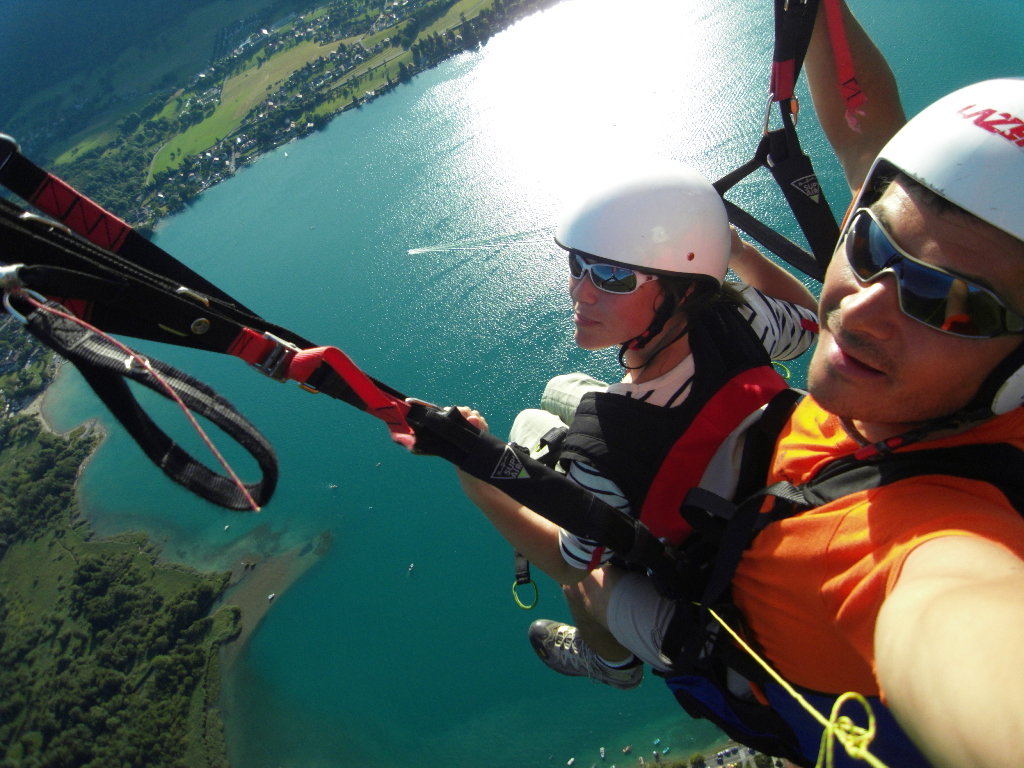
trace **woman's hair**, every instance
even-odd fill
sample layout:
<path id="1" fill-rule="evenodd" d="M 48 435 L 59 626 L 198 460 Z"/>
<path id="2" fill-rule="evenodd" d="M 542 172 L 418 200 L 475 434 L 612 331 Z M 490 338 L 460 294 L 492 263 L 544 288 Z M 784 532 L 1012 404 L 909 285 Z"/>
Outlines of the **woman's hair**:
<path id="1" fill-rule="evenodd" d="M 720 286 L 713 278 L 699 275 L 673 275 L 659 274 L 658 282 L 663 300 L 658 306 L 651 324 L 643 334 L 625 342 L 620 347 L 618 357 L 619 364 L 626 369 L 642 368 L 650 364 L 658 354 L 687 332 L 696 323 L 700 323 L 704 313 L 714 306 L 721 304 L 742 304 L 743 300 L 737 289 L 727 283 Z M 625 361 L 625 355 L 628 349 L 642 349 L 660 333 L 669 319 L 676 315 L 686 315 L 683 329 L 672 339 L 660 343 L 639 366 L 628 366 Z"/>
<path id="2" fill-rule="evenodd" d="M 737 305 L 744 303 L 739 292 L 732 284 L 726 282 L 720 286 L 708 278 L 682 275 L 659 275 L 659 283 L 664 297 L 674 308 L 672 314 L 686 313 L 688 324 L 698 323 L 702 314 L 711 306 L 721 303 Z M 687 295 L 692 285 L 693 290 Z"/>

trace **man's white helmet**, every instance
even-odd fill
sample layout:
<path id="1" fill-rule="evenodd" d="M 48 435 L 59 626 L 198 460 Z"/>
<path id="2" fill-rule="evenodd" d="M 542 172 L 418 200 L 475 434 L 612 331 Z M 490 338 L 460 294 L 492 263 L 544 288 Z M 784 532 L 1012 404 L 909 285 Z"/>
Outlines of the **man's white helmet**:
<path id="1" fill-rule="evenodd" d="M 617 264 L 659 274 L 701 275 L 711 277 L 720 285 L 726 274 L 730 253 L 730 234 L 725 206 L 710 182 L 690 167 L 679 163 L 667 163 L 650 170 L 646 170 L 590 192 L 584 199 L 568 208 L 556 230 L 555 242 L 563 248 Z"/>
<path id="2" fill-rule="evenodd" d="M 874 193 L 871 177 L 881 165 L 893 166 L 939 196 L 1019 240 L 1024 241 L 1024 78 L 1005 78 L 980 82 L 960 89 L 938 100 L 910 120 L 882 149 L 864 186 L 862 198 Z M 1001 414 L 1024 405 L 1024 345 L 1021 345 L 991 372 L 966 410 L 979 407 L 988 413 Z"/>
<path id="3" fill-rule="evenodd" d="M 943 198 L 1024 242 L 1024 78 L 1006 78 L 985 81 L 962 88 L 938 100 L 910 120 L 882 149 L 875 164 L 888 162 Z"/>

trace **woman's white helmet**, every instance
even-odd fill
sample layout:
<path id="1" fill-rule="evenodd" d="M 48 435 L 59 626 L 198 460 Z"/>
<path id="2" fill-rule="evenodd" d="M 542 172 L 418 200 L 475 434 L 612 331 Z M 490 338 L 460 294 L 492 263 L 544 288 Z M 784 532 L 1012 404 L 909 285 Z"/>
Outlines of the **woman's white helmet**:
<path id="1" fill-rule="evenodd" d="M 711 183 L 688 165 L 667 163 L 631 175 L 590 192 L 580 201 L 568 207 L 556 229 L 555 240 L 560 247 L 610 262 L 658 274 L 709 276 L 721 285 L 728 266 L 731 238 L 725 206 Z"/>
<path id="2" fill-rule="evenodd" d="M 889 163 L 938 195 L 1017 239 L 1024 241 L 1024 78 L 1006 78 L 980 82 L 960 89 L 938 100 L 910 120 L 882 149 L 873 168 L 884 162 Z"/>

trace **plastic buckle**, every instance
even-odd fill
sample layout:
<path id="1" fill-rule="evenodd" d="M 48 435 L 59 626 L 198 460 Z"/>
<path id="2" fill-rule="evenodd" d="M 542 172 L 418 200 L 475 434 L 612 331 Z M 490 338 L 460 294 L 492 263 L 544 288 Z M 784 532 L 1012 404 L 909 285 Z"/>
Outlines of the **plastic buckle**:
<path id="1" fill-rule="evenodd" d="M 284 382 L 288 379 L 287 373 L 289 365 L 296 354 L 301 351 L 299 347 L 268 332 L 263 332 L 263 338 L 273 343 L 273 346 L 261 362 L 252 363 L 253 367 L 265 375 L 275 380 Z"/>

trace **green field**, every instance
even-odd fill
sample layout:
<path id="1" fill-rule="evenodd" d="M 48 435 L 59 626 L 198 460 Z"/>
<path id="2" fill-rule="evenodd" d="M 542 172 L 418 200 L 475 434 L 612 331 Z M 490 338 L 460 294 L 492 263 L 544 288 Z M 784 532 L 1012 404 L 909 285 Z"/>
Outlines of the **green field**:
<path id="1" fill-rule="evenodd" d="M 213 0 L 156 31 L 153 44 L 134 51 L 136 61 L 123 61 L 124 51 L 89 79 L 79 73 L 35 96 L 17 112 L 21 117 L 51 114 L 55 117 L 29 131 L 31 156 L 103 206 L 147 232 L 163 217 L 179 211 L 199 194 L 269 150 L 321 128 L 335 115 L 364 103 L 438 62 L 480 43 L 523 16 L 558 0 L 430 0 L 408 7 L 387 5 L 384 0 L 335 0 L 314 8 L 302 7 L 299 22 L 284 12 L 298 9 L 297 0 L 264 0 L 274 7 L 267 17 L 250 16 L 243 26 L 228 28 L 227 6 L 240 0 Z M 269 32 L 254 47 L 241 52 L 231 48 L 259 29 Z M 214 68 L 208 64 L 217 40 L 219 57 Z M 49 137 L 46 150 L 40 152 L 40 142 Z M 19 132 L 0 127 L 17 138 Z"/>
<path id="2" fill-rule="evenodd" d="M 175 84 L 181 84 L 208 65 L 218 30 L 237 20 L 242 13 L 254 13 L 265 7 L 276 6 L 285 9 L 300 10 L 307 4 L 301 0 L 265 0 L 261 3 L 252 3 L 244 11 L 233 0 L 208 0 L 195 3 L 193 9 L 154 30 L 150 39 L 126 42 L 124 46 L 104 51 L 99 64 L 78 70 L 76 74 L 64 80 L 54 81 L 23 100 L 6 116 L 7 126 L 31 126 L 46 122 L 58 114 L 77 111 L 78 105 L 98 103 L 108 105 L 101 113 L 89 116 L 85 125 L 72 125 L 72 129 L 57 136 L 46 153 L 53 158 L 78 148 L 77 155 L 105 140 L 104 134 L 124 115 L 137 110 L 150 99 L 156 90 Z"/>

